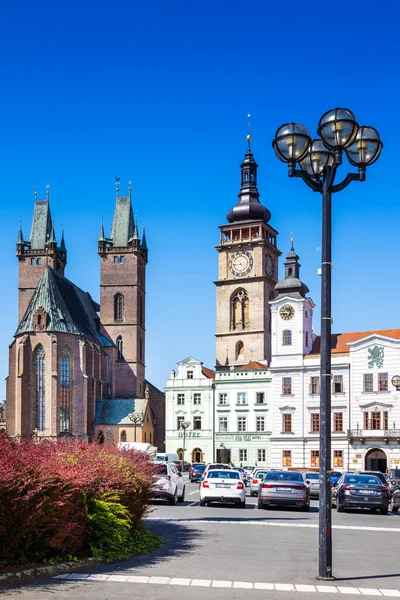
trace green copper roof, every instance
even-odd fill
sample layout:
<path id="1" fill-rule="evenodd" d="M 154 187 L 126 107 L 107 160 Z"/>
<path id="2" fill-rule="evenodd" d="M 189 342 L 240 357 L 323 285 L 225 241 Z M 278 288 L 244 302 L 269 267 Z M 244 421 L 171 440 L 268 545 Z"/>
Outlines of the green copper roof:
<path id="1" fill-rule="evenodd" d="M 52 222 L 48 198 L 43 200 L 36 200 L 35 204 L 30 237 L 31 248 L 32 250 L 39 249 L 44 249 L 51 235 L 52 227 Z"/>
<path id="2" fill-rule="evenodd" d="M 127 246 L 129 241 L 132 237 L 134 232 L 134 222 L 132 210 L 131 200 L 130 196 L 117 196 L 113 222 L 111 234 L 111 238 L 114 246 Z"/>
<path id="3" fill-rule="evenodd" d="M 96 403 L 96 411 L 94 425 L 110 425 L 123 424 L 132 425 L 133 421 L 129 418 L 128 414 L 135 413 L 143 417 L 146 408 L 147 402 L 145 399 L 135 399 L 115 398 L 113 399 L 102 399 Z"/>
<path id="4" fill-rule="evenodd" d="M 47 315 L 45 331 L 50 332 L 69 333 L 84 337 L 103 346 L 114 346 L 113 342 L 105 337 L 99 330 L 100 324 L 97 313 L 100 308 L 98 304 L 94 302 L 88 293 L 79 288 L 70 281 L 48 266 L 40 279 L 32 298 L 14 336 L 34 332 L 34 315 L 39 308 L 43 308 Z"/>

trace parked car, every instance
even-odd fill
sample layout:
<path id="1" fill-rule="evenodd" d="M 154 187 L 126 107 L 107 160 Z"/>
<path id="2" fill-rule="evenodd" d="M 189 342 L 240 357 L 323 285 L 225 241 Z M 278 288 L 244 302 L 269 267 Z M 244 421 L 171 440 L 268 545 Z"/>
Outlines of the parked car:
<path id="1" fill-rule="evenodd" d="M 363 470 L 361 471 L 357 471 L 358 474 L 372 475 L 378 478 L 384 486 L 388 489 L 390 495 L 391 492 L 390 485 L 390 484 L 386 474 L 382 473 L 381 471 Z"/>
<path id="2" fill-rule="evenodd" d="M 241 478 L 247 487 L 247 474 L 244 468 L 240 467 L 232 467 L 232 469 L 237 471 L 240 473 L 241 477 Z"/>
<path id="3" fill-rule="evenodd" d="M 319 498 L 320 484 L 320 474 L 317 472 L 305 472 L 304 475 L 306 482 L 309 486 L 310 492 L 310 497 L 315 497 Z"/>
<path id="4" fill-rule="evenodd" d="M 154 464 L 153 469 L 153 477 L 154 483 L 152 491 L 152 498 L 167 500 L 171 505 L 175 505 L 177 501 L 180 502 L 184 502 L 185 492 L 185 488 L 184 481 L 181 474 L 173 462 L 166 463 L 162 463 Z"/>
<path id="5" fill-rule="evenodd" d="M 338 513 L 350 508 L 369 508 L 373 511 L 380 509 L 381 514 L 387 514 L 390 496 L 388 489 L 379 478 L 373 474 L 359 473 L 345 473 L 338 482 L 332 489 L 332 506 L 336 507 Z"/>
<path id="6" fill-rule="evenodd" d="M 264 477 L 262 482 L 259 487 L 258 500 L 258 508 L 268 508 L 273 505 L 280 506 L 293 506 L 298 507 L 305 511 L 309 511 L 310 507 L 310 490 L 304 479 L 303 474 L 297 471 L 269 471 Z"/>
<path id="7" fill-rule="evenodd" d="M 203 473 L 202 479 L 205 479 L 208 471 L 217 469 L 221 469 L 226 470 L 231 469 L 231 466 L 229 464 L 221 463 L 207 463 L 205 470 Z"/>
<path id="8" fill-rule="evenodd" d="M 179 471 L 182 471 L 182 461 L 178 460 L 173 460 L 172 462 L 174 463 Z M 190 467 L 190 463 L 189 463 L 185 461 L 183 463 L 183 471 L 189 471 Z"/>
<path id="9" fill-rule="evenodd" d="M 207 472 L 207 476 L 202 482 L 200 486 L 200 506 L 204 507 L 212 502 L 233 503 L 238 504 L 241 508 L 245 508 L 246 496 L 246 491 L 245 486 L 238 471 L 233 469 L 212 469 Z"/>
<path id="10" fill-rule="evenodd" d="M 390 507 L 392 512 L 396 512 L 395 513 L 399 511 L 400 503 L 400 487 L 398 487 L 393 489 L 393 492 L 391 498 L 391 502 Z"/>
<path id="11" fill-rule="evenodd" d="M 332 485 L 336 485 L 342 475 L 342 473 L 338 471 L 331 471 L 330 475 L 331 477 L 331 481 Z"/>
<path id="12" fill-rule="evenodd" d="M 400 469 L 396 468 L 392 469 L 390 469 L 388 473 L 388 478 L 389 484 L 391 489 L 396 489 L 400 487 Z"/>
<path id="13" fill-rule="evenodd" d="M 260 484 L 265 476 L 268 472 L 268 470 L 261 470 L 257 469 L 250 479 L 250 496 L 257 496 L 259 491 L 259 488 Z"/>
<path id="14" fill-rule="evenodd" d="M 206 466 L 205 464 L 194 464 L 189 471 L 189 478 L 191 482 L 199 481 L 201 477 L 202 477 L 205 470 Z"/>

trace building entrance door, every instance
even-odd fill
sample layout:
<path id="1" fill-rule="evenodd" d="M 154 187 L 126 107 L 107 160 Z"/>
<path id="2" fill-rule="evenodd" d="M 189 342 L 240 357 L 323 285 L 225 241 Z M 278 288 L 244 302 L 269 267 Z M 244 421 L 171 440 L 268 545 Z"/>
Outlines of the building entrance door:
<path id="1" fill-rule="evenodd" d="M 230 463 L 231 457 L 231 450 L 229 449 L 224 448 L 222 449 L 217 449 L 217 462 L 219 463 L 223 463 L 227 464 Z"/>
<path id="2" fill-rule="evenodd" d="M 203 462 L 203 453 L 201 449 L 199 448 L 195 448 L 192 452 L 192 463 L 194 463 L 199 462 L 197 463 Z"/>
<path id="3" fill-rule="evenodd" d="M 387 458 L 385 453 L 381 449 L 373 448 L 367 452 L 365 459 L 365 470 L 381 471 L 382 473 L 386 473 L 387 469 Z"/>

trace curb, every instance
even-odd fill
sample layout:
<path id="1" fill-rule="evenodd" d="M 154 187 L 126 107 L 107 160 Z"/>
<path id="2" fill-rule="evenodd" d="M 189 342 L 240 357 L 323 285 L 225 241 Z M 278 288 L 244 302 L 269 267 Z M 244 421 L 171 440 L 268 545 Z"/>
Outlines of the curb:
<path id="1" fill-rule="evenodd" d="M 91 557 L 73 562 L 65 562 L 54 565 L 47 565 L 14 572 L 0 573 L 0 583 L 7 581 L 19 581 L 23 580 L 36 579 L 39 577 L 52 577 L 59 574 L 72 572 L 87 567 L 94 567 L 98 565 L 105 564 L 106 560 L 102 558 Z"/>

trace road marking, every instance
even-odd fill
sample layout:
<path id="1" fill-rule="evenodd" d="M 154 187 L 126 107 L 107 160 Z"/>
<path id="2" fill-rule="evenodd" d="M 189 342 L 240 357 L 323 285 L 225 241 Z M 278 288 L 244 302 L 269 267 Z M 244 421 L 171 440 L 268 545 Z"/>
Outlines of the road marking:
<path id="1" fill-rule="evenodd" d="M 151 576 L 112 574 L 92 574 L 75 572 L 73 573 L 67 573 L 55 576 L 52 579 L 71 581 L 94 582 L 121 582 L 131 584 L 145 584 L 168 585 L 200 587 L 247 589 L 264 590 L 287 591 L 303 593 L 305 592 L 356 595 L 388 597 L 400 598 L 400 590 L 392 589 L 362 588 L 342 586 L 326 585 L 295 584 L 293 583 L 272 583 L 217 580 L 194 579 L 186 578 L 173 578 L 162 576 Z"/>
<path id="2" fill-rule="evenodd" d="M 187 505 L 187 507 L 191 507 L 197 505 L 198 503 L 198 501 L 194 501 Z"/>
<path id="3" fill-rule="evenodd" d="M 275 527 L 298 528 L 318 529 L 319 525 L 312 523 L 305 524 L 301 523 L 272 522 L 261 520 L 254 521 L 236 520 L 222 520 L 200 519 L 195 518 L 189 519 L 179 519 L 167 517 L 154 518 L 152 517 L 146 517 L 145 520 L 157 521 L 161 521 L 198 524 L 196 523 L 221 524 L 230 524 L 251 525 Z M 391 532 L 400 533 L 400 527 L 383 527 L 334 525 L 331 529 L 342 530 L 372 531 L 379 532 Z M 188 505 L 191 506 L 199 503 L 195 502 Z"/>
<path id="4" fill-rule="evenodd" d="M 189 493 L 188 495 L 192 495 L 198 493 L 198 490 L 196 490 L 194 491 Z"/>

